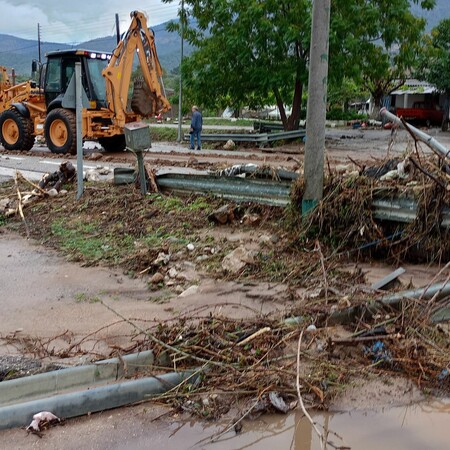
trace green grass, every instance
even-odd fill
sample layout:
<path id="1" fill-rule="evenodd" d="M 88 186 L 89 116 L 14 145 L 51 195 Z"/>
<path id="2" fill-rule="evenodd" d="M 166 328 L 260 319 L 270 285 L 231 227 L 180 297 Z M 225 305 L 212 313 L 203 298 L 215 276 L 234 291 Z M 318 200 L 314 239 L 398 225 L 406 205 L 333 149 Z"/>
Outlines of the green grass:
<path id="1" fill-rule="evenodd" d="M 91 297 L 89 296 L 85 293 L 76 293 L 74 297 L 77 303 L 98 303 L 102 300 L 97 296 L 93 296 Z"/>
<path id="2" fill-rule="evenodd" d="M 6 225 L 6 217 L 2 214 L 0 214 L 0 227 Z"/>
<path id="3" fill-rule="evenodd" d="M 153 201 L 154 205 L 168 211 L 189 212 L 204 211 L 208 211 L 211 207 L 206 198 L 201 196 L 196 197 L 192 200 L 189 199 L 187 200 L 180 197 L 164 196 L 157 194 L 155 194 L 150 196 Z"/>
<path id="4" fill-rule="evenodd" d="M 241 127 L 243 126 L 248 127 L 248 126 L 252 127 L 255 120 L 253 119 L 240 119 L 234 120 L 222 118 L 209 117 L 207 118 L 203 118 L 203 124 L 206 125 L 210 125 L 229 126 L 230 128 L 237 127 Z"/>
<path id="5" fill-rule="evenodd" d="M 151 137 L 152 141 L 158 142 L 159 141 L 163 141 L 176 142 L 177 140 L 178 135 L 178 131 L 176 127 L 151 127 Z"/>
<path id="6" fill-rule="evenodd" d="M 134 237 L 127 235 L 123 236 L 119 235 L 107 234 L 101 235 L 97 230 L 96 223 L 82 223 L 78 222 L 72 223 L 68 223 L 63 219 L 58 219 L 52 223 L 51 230 L 53 235 L 59 239 L 61 249 L 68 254 L 70 259 L 78 259 L 82 258 L 88 262 L 94 262 L 102 259 L 117 262 L 129 251 L 133 248 L 134 242 Z"/>

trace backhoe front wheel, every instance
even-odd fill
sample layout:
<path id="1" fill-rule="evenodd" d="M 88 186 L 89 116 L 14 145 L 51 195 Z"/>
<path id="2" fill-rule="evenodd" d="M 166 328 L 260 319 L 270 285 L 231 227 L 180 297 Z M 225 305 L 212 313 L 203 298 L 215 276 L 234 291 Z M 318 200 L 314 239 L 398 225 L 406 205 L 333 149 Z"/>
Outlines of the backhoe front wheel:
<path id="1" fill-rule="evenodd" d="M 33 147 L 35 139 L 34 132 L 34 128 L 31 119 L 23 116 L 15 109 L 10 109 L 3 112 L 0 116 L 0 139 L 2 144 L 6 150 L 23 150 L 28 151 Z"/>
<path id="2" fill-rule="evenodd" d="M 61 108 L 58 108 L 51 111 L 47 116 L 44 126 L 44 133 L 46 142 L 49 149 L 52 153 L 61 154 L 69 153 L 75 155 L 77 150 L 76 145 L 76 118 L 75 113 L 69 110 Z"/>

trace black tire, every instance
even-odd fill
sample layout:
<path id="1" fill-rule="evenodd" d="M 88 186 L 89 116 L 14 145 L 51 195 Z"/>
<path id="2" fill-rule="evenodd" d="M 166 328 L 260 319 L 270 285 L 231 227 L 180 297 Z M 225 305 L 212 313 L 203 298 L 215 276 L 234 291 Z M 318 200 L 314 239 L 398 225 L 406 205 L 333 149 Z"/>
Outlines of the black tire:
<path id="1" fill-rule="evenodd" d="M 31 119 L 23 116 L 15 109 L 10 109 L 3 112 L 0 116 L 0 139 L 2 144 L 6 150 L 21 150 L 28 151 L 33 147 L 35 139 L 34 131 L 34 127 Z"/>
<path id="2" fill-rule="evenodd" d="M 125 136 L 123 134 L 119 134 L 111 137 L 103 138 L 99 138 L 98 140 L 99 144 L 103 147 L 106 152 L 122 151 L 125 150 L 126 146 Z"/>
<path id="3" fill-rule="evenodd" d="M 68 109 L 58 108 L 51 111 L 47 116 L 44 126 L 44 133 L 47 146 L 52 153 L 61 154 L 69 153 L 73 155 L 77 154 L 76 141 L 76 118 L 75 113 Z"/>

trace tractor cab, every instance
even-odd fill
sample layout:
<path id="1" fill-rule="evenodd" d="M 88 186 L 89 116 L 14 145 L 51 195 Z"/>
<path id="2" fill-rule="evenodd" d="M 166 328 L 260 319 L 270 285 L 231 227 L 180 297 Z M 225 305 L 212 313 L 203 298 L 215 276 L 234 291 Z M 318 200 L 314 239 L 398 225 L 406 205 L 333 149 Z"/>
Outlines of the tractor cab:
<path id="1" fill-rule="evenodd" d="M 111 54 L 84 50 L 64 50 L 51 52 L 47 54 L 47 62 L 44 66 L 41 78 L 43 83 L 43 87 L 47 111 L 64 106 L 65 108 L 75 109 L 74 95 L 75 79 L 75 62 L 81 62 L 82 82 L 87 103 L 86 105 L 87 109 L 96 110 L 106 107 L 106 93 L 105 80 L 102 74 L 103 69 L 107 66 L 111 58 Z M 72 94 L 69 96 L 69 90 Z"/>

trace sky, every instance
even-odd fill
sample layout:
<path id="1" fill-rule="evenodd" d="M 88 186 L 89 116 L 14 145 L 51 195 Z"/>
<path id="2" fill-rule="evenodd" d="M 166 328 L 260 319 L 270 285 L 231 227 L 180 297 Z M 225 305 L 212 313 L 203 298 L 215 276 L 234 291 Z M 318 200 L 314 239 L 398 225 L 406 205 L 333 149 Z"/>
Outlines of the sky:
<path id="1" fill-rule="evenodd" d="M 36 1 L 14 0 L 0 0 L 0 33 L 8 34 L 27 39 L 37 39 L 37 28 L 39 22 L 41 30 L 41 41 L 47 41 L 65 43 L 77 43 L 100 37 L 115 34 L 115 13 L 119 14 L 121 32 L 126 31 L 130 22 L 129 15 L 132 10 L 140 10 L 147 14 L 149 26 L 153 26 L 175 18 L 181 2 L 175 1 L 170 4 L 164 4 L 159 0 L 124 1 L 120 0 L 42 0 Z"/>

